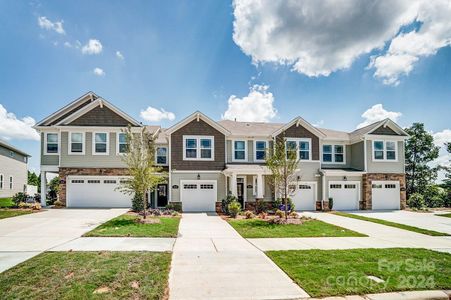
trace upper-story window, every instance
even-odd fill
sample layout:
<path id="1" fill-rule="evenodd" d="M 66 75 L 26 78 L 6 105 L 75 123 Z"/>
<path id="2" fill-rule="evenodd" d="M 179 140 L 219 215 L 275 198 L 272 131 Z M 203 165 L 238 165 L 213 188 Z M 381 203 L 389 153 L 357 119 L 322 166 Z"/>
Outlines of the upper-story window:
<path id="1" fill-rule="evenodd" d="M 9 189 L 11 189 L 12 191 L 13 187 L 13 176 L 10 176 L 9 179 Z"/>
<path id="2" fill-rule="evenodd" d="M 233 142 L 233 161 L 246 161 L 247 159 L 247 149 L 246 145 L 247 141 L 243 140 L 236 140 L 234 141 Z"/>
<path id="3" fill-rule="evenodd" d="M 375 140 L 377 141 L 373 141 L 373 160 L 378 161 L 396 161 L 397 159 L 397 145 L 395 141 L 389 141 Z"/>
<path id="4" fill-rule="evenodd" d="M 287 139 L 286 144 L 287 158 L 289 154 L 294 155 L 295 152 L 296 154 L 296 159 L 301 160 L 310 160 L 311 156 L 311 140 L 309 139 L 305 139 L 301 138 L 303 139 Z"/>
<path id="5" fill-rule="evenodd" d="M 326 144 L 328 145 L 323 145 L 323 152 L 322 154 L 323 162 L 328 163 L 337 163 L 341 164 L 345 163 L 344 150 L 344 145 L 338 145 Z"/>
<path id="6" fill-rule="evenodd" d="M 266 155 L 267 141 L 255 141 L 254 147 L 255 149 L 255 161 L 264 161 L 266 157 Z"/>
<path id="7" fill-rule="evenodd" d="M 45 154 L 49 155 L 54 154 L 58 154 L 59 152 L 59 137 L 58 133 L 46 133 L 45 136 Z"/>
<path id="8" fill-rule="evenodd" d="M 12 151 L 10 151 L 10 157 L 13 158 L 14 158 L 14 152 Z"/>
<path id="9" fill-rule="evenodd" d="M 101 132 L 96 132 L 95 134 L 94 132 L 93 152 L 94 155 L 108 155 L 109 153 L 109 134 L 104 132 L 100 133 Z"/>
<path id="10" fill-rule="evenodd" d="M 4 178 L 3 174 L 0 174 L 0 190 L 3 189 L 4 182 Z"/>
<path id="11" fill-rule="evenodd" d="M 156 150 L 156 163 L 160 165 L 167 165 L 167 147 L 157 147 Z"/>
<path id="12" fill-rule="evenodd" d="M 122 154 L 127 152 L 127 142 L 126 133 L 118 133 L 117 136 L 117 152 L 118 154 Z"/>
<path id="13" fill-rule="evenodd" d="M 70 133 L 69 142 L 70 140 L 69 147 L 69 154 L 84 154 L 84 133 L 78 132 L 72 132 Z"/>
<path id="14" fill-rule="evenodd" d="M 214 136 L 183 136 L 183 160 L 214 160 Z"/>

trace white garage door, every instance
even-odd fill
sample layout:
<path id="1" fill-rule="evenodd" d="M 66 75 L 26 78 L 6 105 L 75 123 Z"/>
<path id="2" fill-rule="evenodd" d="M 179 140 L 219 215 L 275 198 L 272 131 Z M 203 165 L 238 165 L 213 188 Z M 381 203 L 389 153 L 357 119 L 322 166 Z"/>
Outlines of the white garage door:
<path id="1" fill-rule="evenodd" d="M 297 211 L 310 210 L 316 210 L 316 183 L 311 183 L 301 182 L 297 184 L 296 183 L 293 195 L 291 197 Z"/>
<path id="2" fill-rule="evenodd" d="M 181 188 L 180 192 L 181 194 L 180 196 L 182 204 L 182 208 L 184 212 L 207 211 L 215 211 L 215 204 L 217 197 L 217 184 L 216 180 L 182 180 L 180 182 Z"/>
<path id="3" fill-rule="evenodd" d="M 116 189 L 120 182 L 121 178 L 113 176 L 69 176 L 66 183 L 67 189 L 66 193 L 67 207 L 131 207 L 131 196 L 122 193 Z"/>
<path id="4" fill-rule="evenodd" d="M 399 181 L 372 181 L 372 209 L 376 210 L 379 209 L 400 209 L 400 188 Z"/>
<path id="5" fill-rule="evenodd" d="M 360 190 L 360 182 L 356 181 L 329 181 L 329 197 L 333 197 L 333 210 L 359 210 Z"/>

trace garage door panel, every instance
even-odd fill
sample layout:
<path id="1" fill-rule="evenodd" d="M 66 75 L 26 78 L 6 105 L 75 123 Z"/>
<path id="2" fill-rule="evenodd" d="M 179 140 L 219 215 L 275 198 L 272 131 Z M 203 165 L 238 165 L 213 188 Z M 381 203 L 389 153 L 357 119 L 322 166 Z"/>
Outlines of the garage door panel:
<path id="1" fill-rule="evenodd" d="M 182 207 L 183 211 L 187 212 L 206 211 L 215 211 L 215 206 L 217 195 L 217 182 L 214 180 L 203 180 L 185 181 L 181 180 L 181 197 Z"/>
<path id="2" fill-rule="evenodd" d="M 291 198 L 295 206 L 295 210 L 299 211 L 310 210 L 316 210 L 316 184 L 304 182 L 300 182 L 300 183 L 295 185 L 295 190 Z"/>
<path id="3" fill-rule="evenodd" d="M 68 207 L 131 207 L 131 196 L 123 193 L 117 189 L 119 187 L 121 178 L 112 176 L 69 176 L 66 184 L 67 188 L 66 194 Z"/>
<path id="4" fill-rule="evenodd" d="M 360 182 L 356 181 L 330 181 L 329 184 L 329 197 L 333 197 L 333 210 L 355 210 L 359 209 L 360 193 Z"/>
<path id="5" fill-rule="evenodd" d="M 372 181 L 372 209 L 375 210 L 400 209 L 400 188 L 399 181 Z"/>

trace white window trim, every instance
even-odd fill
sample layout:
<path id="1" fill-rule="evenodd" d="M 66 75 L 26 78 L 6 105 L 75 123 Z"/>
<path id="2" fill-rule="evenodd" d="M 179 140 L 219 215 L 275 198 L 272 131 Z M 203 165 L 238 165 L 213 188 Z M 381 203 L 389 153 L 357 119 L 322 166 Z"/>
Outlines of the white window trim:
<path id="1" fill-rule="evenodd" d="M 296 159 L 302 162 L 303 161 L 312 161 L 312 142 L 311 138 L 286 138 L 285 141 L 285 146 L 286 150 L 285 153 L 286 153 L 288 149 L 287 150 L 286 144 L 288 141 L 292 141 L 296 142 Z M 309 142 L 309 159 L 307 160 L 300 160 L 300 156 L 299 153 L 301 150 L 299 146 L 299 142 L 302 142 L 300 141 Z"/>
<path id="2" fill-rule="evenodd" d="M 215 154 L 214 151 L 215 146 L 214 145 L 214 136 L 198 136 L 184 135 L 183 138 L 183 160 L 202 161 L 214 161 Z M 211 158 L 201 158 L 201 153 L 200 140 L 202 139 L 211 139 Z M 186 155 L 186 140 L 188 139 L 196 139 L 196 149 L 197 149 L 196 153 L 197 157 L 195 158 L 187 158 Z"/>
<path id="3" fill-rule="evenodd" d="M 8 185 L 10 190 L 13 190 L 14 186 L 14 179 L 12 175 L 11 176 L 10 174 L 9 179 Z"/>
<path id="4" fill-rule="evenodd" d="M 60 155 L 60 147 L 61 143 L 59 142 L 61 141 L 60 134 L 59 132 L 44 132 L 44 155 Z M 48 153 L 47 150 L 47 134 L 57 134 L 58 139 L 57 143 L 58 147 L 58 149 L 57 153 Z"/>
<path id="5" fill-rule="evenodd" d="M 75 131 L 71 131 L 73 132 L 68 132 L 68 155 L 85 155 L 86 141 L 85 136 L 86 136 L 85 132 Z M 82 152 L 72 152 L 72 146 L 71 148 L 72 142 L 71 135 L 75 133 L 81 133 L 82 135 Z"/>
<path id="6" fill-rule="evenodd" d="M 99 131 L 95 132 L 92 132 L 92 155 L 109 155 L 110 145 L 110 136 L 109 132 L 106 132 Z M 95 147 L 96 144 L 95 137 L 96 134 L 102 134 L 100 133 L 106 134 L 106 152 L 104 153 L 100 152 L 96 152 Z"/>
<path id="7" fill-rule="evenodd" d="M 5 179 L 4 175 L 0 173 L 0 190 L 3 190 L 4 188 L 4 179 Z"/>
<path id="8" fill-rule="evenodd" d="M 237 176 L 237 179 L 238 179 L 243 179 L 243 203 L 245 204 L 247 201 L 247 176 Z M 236 184 L 238 184 L 238 180 L 237 181 Z"/>
<path id="9" fill-rule="evenodd" d="M 158 165 L 163 166 L 167 166 L 168 164 L 168 146 L 162 146 L 156 145 L 155 148 L 155 164 Z M 166 150 L 166 162 L 167 163 L 163 164 L 158 163 L 157 158 L 158 158 L 158 154 L 156 153 L 158 153 L 157 149 L 160 148 L 165 148 Z"/>
<path id="10" fill-rule="evenodd" d="M 321 162 L 324 164 L 336 164 L 345 165 L 346 163 L 346 145 L 342 144 L 332 143 L 326 143 L 321 146 Z M 328 145 L 332 146 L 332 153 L 331 151 L 332 156 L 332 160 L 331 162 L 327 162 L 323 160 L 323 156 L 324 152 L 323 147 Z M 335 162 L 335 146 L 343 146 L 343 162 Z"/>
<path id="11" fill-rule="evenodd" d="M 254 148 L 254 161 L 257 162 L 263 162 L 267 161 L 265 159 L 261 160 L 262 159 L 257 159 L 257 152 L 256 143 L 259 142 L 264 142 L 266 143 L 264 151 L 265 151 L 265 157 L 266 155 L 266 150 L 267 150 L 269 146 L 269 142 L 268 140 L 260 139 L 255 139 L 254 142 L 253 146 Z M 260 149 L 259 151 L 261 151 Z"/>
<path id="12" fill-rule="evenodd" d="M 119 140 L 119 135 L 122 134 L 127 134 L 123 132 L 117 132 L 116 135 L 116 155 L 123 155 L 126 153 L 120 153 L 119 150 L 120 143 Z"/>
<path id="13" fill-rule="evenodd" d="M 398 145 L 397 141 L 393 140 L 388 140 L 376 139 L 378 140 L 373 140 L 371 144 L 372 148 L 371 147 L 372 157 L 372 161 L 375 162 L 398 162 Z M 395 145 L 395 159 L 392 160 L 388 159 L 387 158 L 387 154 L 386 143 L 389 142 L 393 142 Z M 383 148 L 384 158 L 382 159 L 375 159 L 375 143 L 378 142 L 383 142 Z M 380 151 L 382 150 L 377 150 Z"/>
<path id="14" fill-rule="evenodd" d="M 232 162 L 247 162 L 248 160 L 248 140 L 244 139 L 233 139 L 232 142 Z M 244 142 L 245 146 L 244 151 L 245 152 L 244 159 L 236 159 L 235 156 L 235 142 L 238 142 L 236 141 L 240 142 Z M 237 151 L 241 151 L 243 150 L 239 150 Z"/>

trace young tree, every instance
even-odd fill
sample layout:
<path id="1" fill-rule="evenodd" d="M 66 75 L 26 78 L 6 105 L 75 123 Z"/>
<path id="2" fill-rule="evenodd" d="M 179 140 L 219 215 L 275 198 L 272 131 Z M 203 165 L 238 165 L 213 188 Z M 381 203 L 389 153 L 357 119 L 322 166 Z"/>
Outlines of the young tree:
<path id="1" fill-rule="evenodd" d="M 127 148 L 125 153 L 122 158 L 128 168 L 130 179 L 121 182 L 119 189 L 123 193 L 131 195 L 142 195 L 143 206 L 143 217 L 146 218 L 147 201 L 145 196 L 147 190 L 154 190 L 158 184 L 166 182 L 167 175 L 160 168 L 155 166 L 155 145 L 153 136 L 147 131 L 145 127 L 138 133 L 132 132 L 132 128 L 130 126 L 123 132 L 126 134 Z"/>
<path id="2" fill-rule="evenodd" d="M 288 212 L 288 198 L 290 193 L 289 188 L 290 184 L 296 181 L 296 171 L 299 167 L 299 161 L 297 158 L 297 146 L 294 144 L 285 142 L 285 138 L 277 138 L 275 144 L 274 149 L 268 149 L 266 157 L 266 162 L 267 166 L 271 171 L 270 179 L 274 185 L 274 187 L 277 192 L 282 194 L 282 198 L 284 202 L 285 212 L 285 217 L 287 220 Z"/>
<path id="3" fill-rule="evenodd" d="M 426 186 L 434 181 L 437 177 L 437 168 L 429 166 L 429 163 L 436 159 L 439 154 L 439 147 L 434 145 L 433 136 L 424 129 L 424 124 L 420 123 L 415 123 L 410 127 L 405 130 L 410 136 L 406 143 L 405 148 L 406 176 L 407 194 L 410 195 L 417 192 L 422 194 L 425 190 Z"/>
<path id="4" fill-rule="evenodd" d="M 27 182 L 30 186 L 31 185 L 37 186 L 38 190 L 39 193 L 40 191 L 40 176 L 38 177 L 35 172 L 32 172 L 28 171 L 28 178 Z"/>

